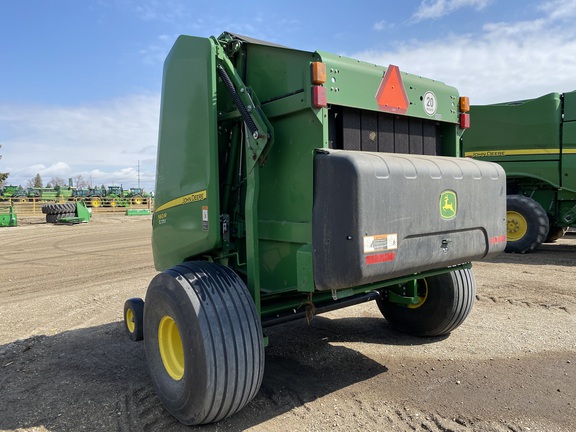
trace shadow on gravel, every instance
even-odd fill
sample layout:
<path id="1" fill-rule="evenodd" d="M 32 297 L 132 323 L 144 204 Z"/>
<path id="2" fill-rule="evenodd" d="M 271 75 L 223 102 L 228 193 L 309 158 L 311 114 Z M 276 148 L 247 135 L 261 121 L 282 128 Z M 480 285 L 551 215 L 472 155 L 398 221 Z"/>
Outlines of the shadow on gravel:
<path id="1" fill-rule="evenodd" d="M 484 260 L 484 262 L 492 263 L 542 265 L 564 266 L 571 267 L 576 265 L 576 244 L 573 244 L 576 239 L 576 235 L 572 235 L 570 239 L 571 243 L 546 243 L 542 245 L 533 252 L 521 254 L 517 253 L 503 253 L 494 258 Z"/>
<path id="2" fill-rule="evenodd" d="M 196 429 L 182 426 L 164 409 L 154 392 L 148 375 L 143 344 L 131 342 L 124 333 L 123 323 L 119 322 L 91 328 L 65 332 L 54 336 L 39 336 L 0 346 L 0 430 L 10 430 L 43 427 L 50 431 L 104 430 L 108 431 L 147 430 L 187 431 Z M 203 431 L 224 430 L 242 430 L 257 425 L 337 390 L 387 372 L 387 367 L 354 350 L 336 344 L 341 342 L 360 341 L 367 343 L 410 345 L 424 341 L 392 332 L 384 319 L 364 318 L 329 319 L 317 316 L 310 325 L 301 320 L 268 329 L 271 343 L 266 352 L 266 369 L 261 391 L 247 407 L 235 415 L 216 424 L 202 427 Z"/>

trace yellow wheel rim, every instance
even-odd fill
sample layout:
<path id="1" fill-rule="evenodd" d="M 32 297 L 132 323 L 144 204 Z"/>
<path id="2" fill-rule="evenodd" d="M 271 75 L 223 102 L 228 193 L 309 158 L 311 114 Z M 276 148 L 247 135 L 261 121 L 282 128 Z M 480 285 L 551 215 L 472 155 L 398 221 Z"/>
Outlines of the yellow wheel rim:
<path id="1" fill-rule="evenodd" d="M 182 342 L 178 328 L 174 320 L 169 316 L 164 316 L 159 323 L 158 332 L 158 341 L 159 349 L 163 364 L 170 377 L 177 381 L 183 378 L 184 372 L 184 352 Z"/>
<path id="2" fill-rule="evenodd" d="M 135 317 L 133 312 L 132 309 L 127 309 L 126 312 L 125 320 L 127 328 L 130 333 L 134 333 L 135 329 Z"/>
<path id="3" fill-rule="evenodd" d="M 116 200 L 112 200 L 110 203 L 110 204 L 112 207 L 116 207 L 117 206 L 117 202 Z"/>
<path id="4" fill-rule="evenodd" d="M 93 207 L 98 207 L 102 204 L 101 203 L 100 199 L 96 198 L 91 200 L 91 203 Z"/>
<path id="5" fill-rule="evenodd" d="M 527 222 L 523 215 L 515 211 L 507 211 L 507 241 L 516 241 L 522 238 L 526 234 L 528 227 Z"/>
<path id="6" fill-rule="evenodd" d="M 139 197 L 135 199 L 135 204 L 139 204 L 138 205 L 142 204 L 143 200 L 142 202 L 142 198 Z"/>
<path id="7" fill-rule="evenodd" d="M 410 304 L 409 303 L 408 308 L 413 309 L 419 308 L 420 307 L 426 302 L 428 294 L 428 288 L 427 283 L 425 279 L 420 279 L 416 281 L 418 285 L 417 287 L 417 291 L 418 303 L 414 304 Z"/>

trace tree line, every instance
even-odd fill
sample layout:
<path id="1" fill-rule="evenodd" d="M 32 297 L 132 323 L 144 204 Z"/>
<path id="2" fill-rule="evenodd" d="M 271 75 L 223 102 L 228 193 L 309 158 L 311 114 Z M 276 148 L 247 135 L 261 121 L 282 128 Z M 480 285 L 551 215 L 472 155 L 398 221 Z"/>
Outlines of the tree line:
<path id="1" fill-rule="evenodd" d="M 82 175 L 78 175 L 71 177 L 68 181 L 60 177 L 52 177 L 45 185 L 40 174 L 36 174 L 36 176 L 28 180 L 27 187 L 36 188 L 57 188 L 61 187 L 72 186 L 78 188 L 78 189 L 91 188 L 93 187 L 93 182 L 92 178 L 85 179 Z"/>
<path id="2" fill-rule="evenodd" d="M 27 181 L 26 187 L 31 188 L 56 188 L 65 186 L 73 186 L 79 189 L 88 188 L 93 188 L 93 180 L 90 176 L 87 180 L 81 175 L 77 175 L 73 177 L 68 181 L 60 177 L 53 177 L 44 185 L 42 178 L 39 173 Z M 9 176 L 9 173 L 4 173 L 0 172 L 0 187 L 4 186 L 4 183 Z M 2 155 L 0 153 L 0 159 L 2 159 Z M 106 188 L 103 184 L 101 188 Z M 0 149 L 2 146 L 0 143 Z M 70 185 L 70 181 L 73 183 Z"/>
<path id="3" fill-rule="evenodd" d="M 8 178 L 9 174 L 10 173 L 1 173 L 0 171 L 0 186 L 2 186 L 5 180 Z M 0 158 L 1 160 L 2 156 L 0 153 Z M 0 145 L 0 149 L 2 147 L 1 143 Z"/>

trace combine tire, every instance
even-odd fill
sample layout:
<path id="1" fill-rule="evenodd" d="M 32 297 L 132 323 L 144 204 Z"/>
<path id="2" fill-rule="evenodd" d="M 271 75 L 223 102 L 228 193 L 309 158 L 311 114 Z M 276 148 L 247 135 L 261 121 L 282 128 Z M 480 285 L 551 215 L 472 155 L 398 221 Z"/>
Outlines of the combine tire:
<path id="1" fill-rule="evenodd" d="M 549 228 L 549 222 L 547 214 L 540 204 L 531 198 L 521 195 L 507 195 L 507 241 L 506 252 L 520 253 L 531 252 L 542 244 L 547 236 Z"/>
<path id="2" fill-rule="evenodd" d="M 472 308 L 476 291 L 476 285 L 474 275 L 471 269 L 463 269 L 418 280 L 418 290 L 419 304 L 407 306 L 390 302 L 385 299 L 378 299 L 377 303 L 381 312 L 389 323 L 401 332 L 416 336 L 438 336 L 447 334 L 456 328 L 466 319 Z"/>
<path id="3" fill-rule="evenodd" d="M 56 214 L 71 213 L 76 211 L 76 203 L 70 202 L 69 203 L 55 204 L 46 204 L 42 205 L 42 213 L 47 214 Z"/>
<path id="4" fill-rule="evenodd" d="M 143 198 L 140 196 L 136 196 L 132 198 L 132 203 L 136 205 L 139 205 L 143 203 Z"/>
<path id="5" fill-rule="evenodd" d="M 76 217 L 76 213 L 75 212 L 73 213 L 66 213 L 50 214 L 46 214 L 46 222 L 49 223 L 56 223 L 60 218 L 75 217 Z"/>
<path id="6" fill-rule="evenodd" d="M 125 328 L 130 339 L 134 341 L 139 341 L 143 339 L 143 324 L 144 302 L 141 298 L 131 298 L 125 302 L 124 309 L 124 320 Z"/>
<path id="7" fill-rule="evenodd" d="M 231 415 L 243 408 L 258 392 L 262 380 L 264 364 L 263 334 L 254 303 L 243 281 L 228 267 L 206 262 L 187 262 L 158 274 L 149 285 L 144 306 L 144 340 L 147 362 L 153 384 L 159 397 L 169 412 L 181 422 L 187 425 L 205 424 L 215 422 Z"/>

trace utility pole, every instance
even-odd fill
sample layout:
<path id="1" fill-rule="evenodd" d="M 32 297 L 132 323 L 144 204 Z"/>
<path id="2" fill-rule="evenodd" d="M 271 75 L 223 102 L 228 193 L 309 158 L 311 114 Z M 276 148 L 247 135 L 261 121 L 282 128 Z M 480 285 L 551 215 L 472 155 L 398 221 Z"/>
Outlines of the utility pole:
<path id="1" fill-rule="evenodd" d="M 140 188 L 140 162 L 138 159 L 138 188 Z"/>

